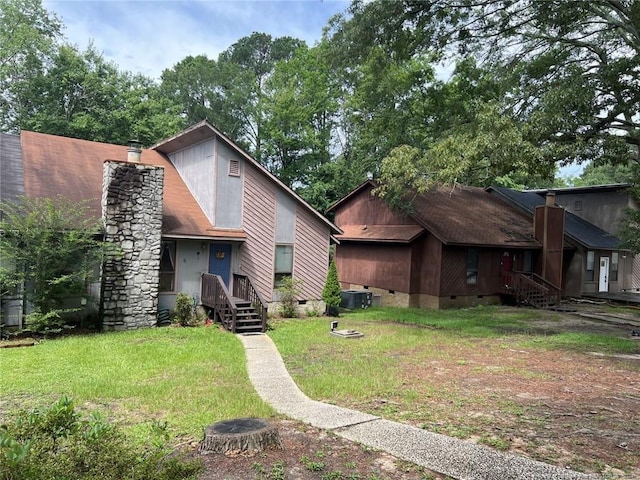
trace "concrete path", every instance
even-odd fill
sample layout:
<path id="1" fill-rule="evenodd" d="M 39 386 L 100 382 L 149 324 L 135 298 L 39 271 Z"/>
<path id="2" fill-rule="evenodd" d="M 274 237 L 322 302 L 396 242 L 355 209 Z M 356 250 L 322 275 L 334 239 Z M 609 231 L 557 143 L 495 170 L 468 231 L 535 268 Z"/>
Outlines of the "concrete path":
<path id="1" fill-rule="evenodd" d="M 270 338 L 263 334 L 237 335 L 245 347 L 249 377 L 261 398 L 271 405 L 280 413 L 322 429 L 326 429 L 349 440 L 387 452 L 399 458 L 460 480 L 540 480 L 545 479 L 572 480 L 601 479 L 596 475 L 587 475 L 509 454 L 504 453 L 473 443 L 433 433 L 407 425 L 382 419 L 376 416 L 312 400 L 303 393 L 292 380 L 276 347 Z"/>

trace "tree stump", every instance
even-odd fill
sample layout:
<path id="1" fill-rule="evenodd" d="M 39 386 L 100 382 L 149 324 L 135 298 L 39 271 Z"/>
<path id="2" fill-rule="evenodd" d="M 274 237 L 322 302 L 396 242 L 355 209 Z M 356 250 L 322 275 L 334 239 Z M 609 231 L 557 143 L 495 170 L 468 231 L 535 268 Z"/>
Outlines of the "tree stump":
<path id="1" fill-rule="evenodd" d="M 243 418 L 219 422 L 206 427 L 203 440 L 199 443 L 198 452 L 202 454 L 215 453 L 234 453 L 262 451 L 268 447 L 283 449 L 277 428 L 264 419 L 248 418 Z"/>

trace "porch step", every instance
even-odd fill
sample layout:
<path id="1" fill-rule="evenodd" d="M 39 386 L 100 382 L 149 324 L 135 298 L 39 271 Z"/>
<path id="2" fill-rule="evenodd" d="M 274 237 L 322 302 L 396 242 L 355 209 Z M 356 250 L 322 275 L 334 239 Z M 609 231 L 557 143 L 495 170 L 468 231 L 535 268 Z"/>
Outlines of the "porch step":
<path id="1" fill-rule="evenodd" d="M 237 306 L 236 321 L 236 331 L 244 333 L 262 332 L 262 321 L 255 309 L 248 301 L 234 298 L 234 302 Z M 225 328 L 231 331 L 231 314 L 227 313 L 225 316 L 224 321 Z"/>

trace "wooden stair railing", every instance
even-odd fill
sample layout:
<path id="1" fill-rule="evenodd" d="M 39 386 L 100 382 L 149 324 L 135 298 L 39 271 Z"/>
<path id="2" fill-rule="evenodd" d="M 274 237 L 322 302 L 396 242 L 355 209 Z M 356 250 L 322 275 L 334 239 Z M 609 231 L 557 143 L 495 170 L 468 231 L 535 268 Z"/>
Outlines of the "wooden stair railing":
<path id="1" fill-rule="evenodd" d="M 207 273 L 203 273 L 201 281 L 201 300 L 202 304 L 213 309 L 214 313 L 228 330 L 235 333 L 238 312 L 238 308 L 230 294 L 221 277 L 217 275 Z"/>
<path id="2" fill-rule="evenodd" d="M 514 296 L 518 304 L 528 304 L 540 308 L 546 308 L 560 301 L 561 293 L 560 288 L 536 274 L 526 274 L 522 272 L 502 272 L 503 283 L 502 288 L 502 292 Z"/>
<path id="3" fill-rule="evenodd" d="M 253 284 L 249 276 L 245 274 L 233 273 L 233 296 L 249 301 L 257 313 L 261 321 L 261 331 L 265 333 L 267 325 L 267 305 Z"/>

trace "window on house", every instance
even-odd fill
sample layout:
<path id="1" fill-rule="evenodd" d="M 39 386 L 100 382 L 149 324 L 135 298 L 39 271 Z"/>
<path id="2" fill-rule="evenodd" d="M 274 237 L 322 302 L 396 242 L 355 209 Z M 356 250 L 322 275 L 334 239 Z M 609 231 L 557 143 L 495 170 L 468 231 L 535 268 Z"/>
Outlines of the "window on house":
<path id="1" fill-rule="evenodd" d="M 293 269 L 293 245 L 276 245 L 275 258 L 275 263 L 274 286 L 276 288 L 282 287 L 282 279 L 285 277 L 291 277 Z"/>
<path id="2" fill-rule="evenodd" d="M 477 284 L 478 278 L 478 261 L 479 253 L 477 248 L 469 248 L 467 251 L 467 264 L 466 283 L 472 285 Z"/>
<path id="3" fill-rule="evenodd" d="M 587 252 L 586 276 L 586 281 L 594 281 L 595 275 L 594 277 L 595 265 L 595 252 L 591 251 Z"/>
<path id="4" fill-rule="evenodd" d="M 533 270 L 533 252 L 529 250 L 528 250 L 524 252 L 523 263 L 523 271 L 526 273 L 531 273 Z"/>
<path id="5" fill-rule="evenodd" d="M 574 204 L 574 210 L 577 211 L 581 211 L 582 209 L 582 201 L 580 200 L 576 200 Z"/>
<path id="6" fill-rule="evenodd" d="M 160 265 L 159 286 L 159 292 L 173 292 L 175 289 L 175 265 L 176 243 L 175 241 L 163 241 L 161 245 Z"/>
<path id="7" fill-rule="evenodd" d="M 610 281 L 617 281 L 618 279 L 618 265 L 619 261 L 618 252 L 612 252 L 611 260 L 610 275 Z"/>

